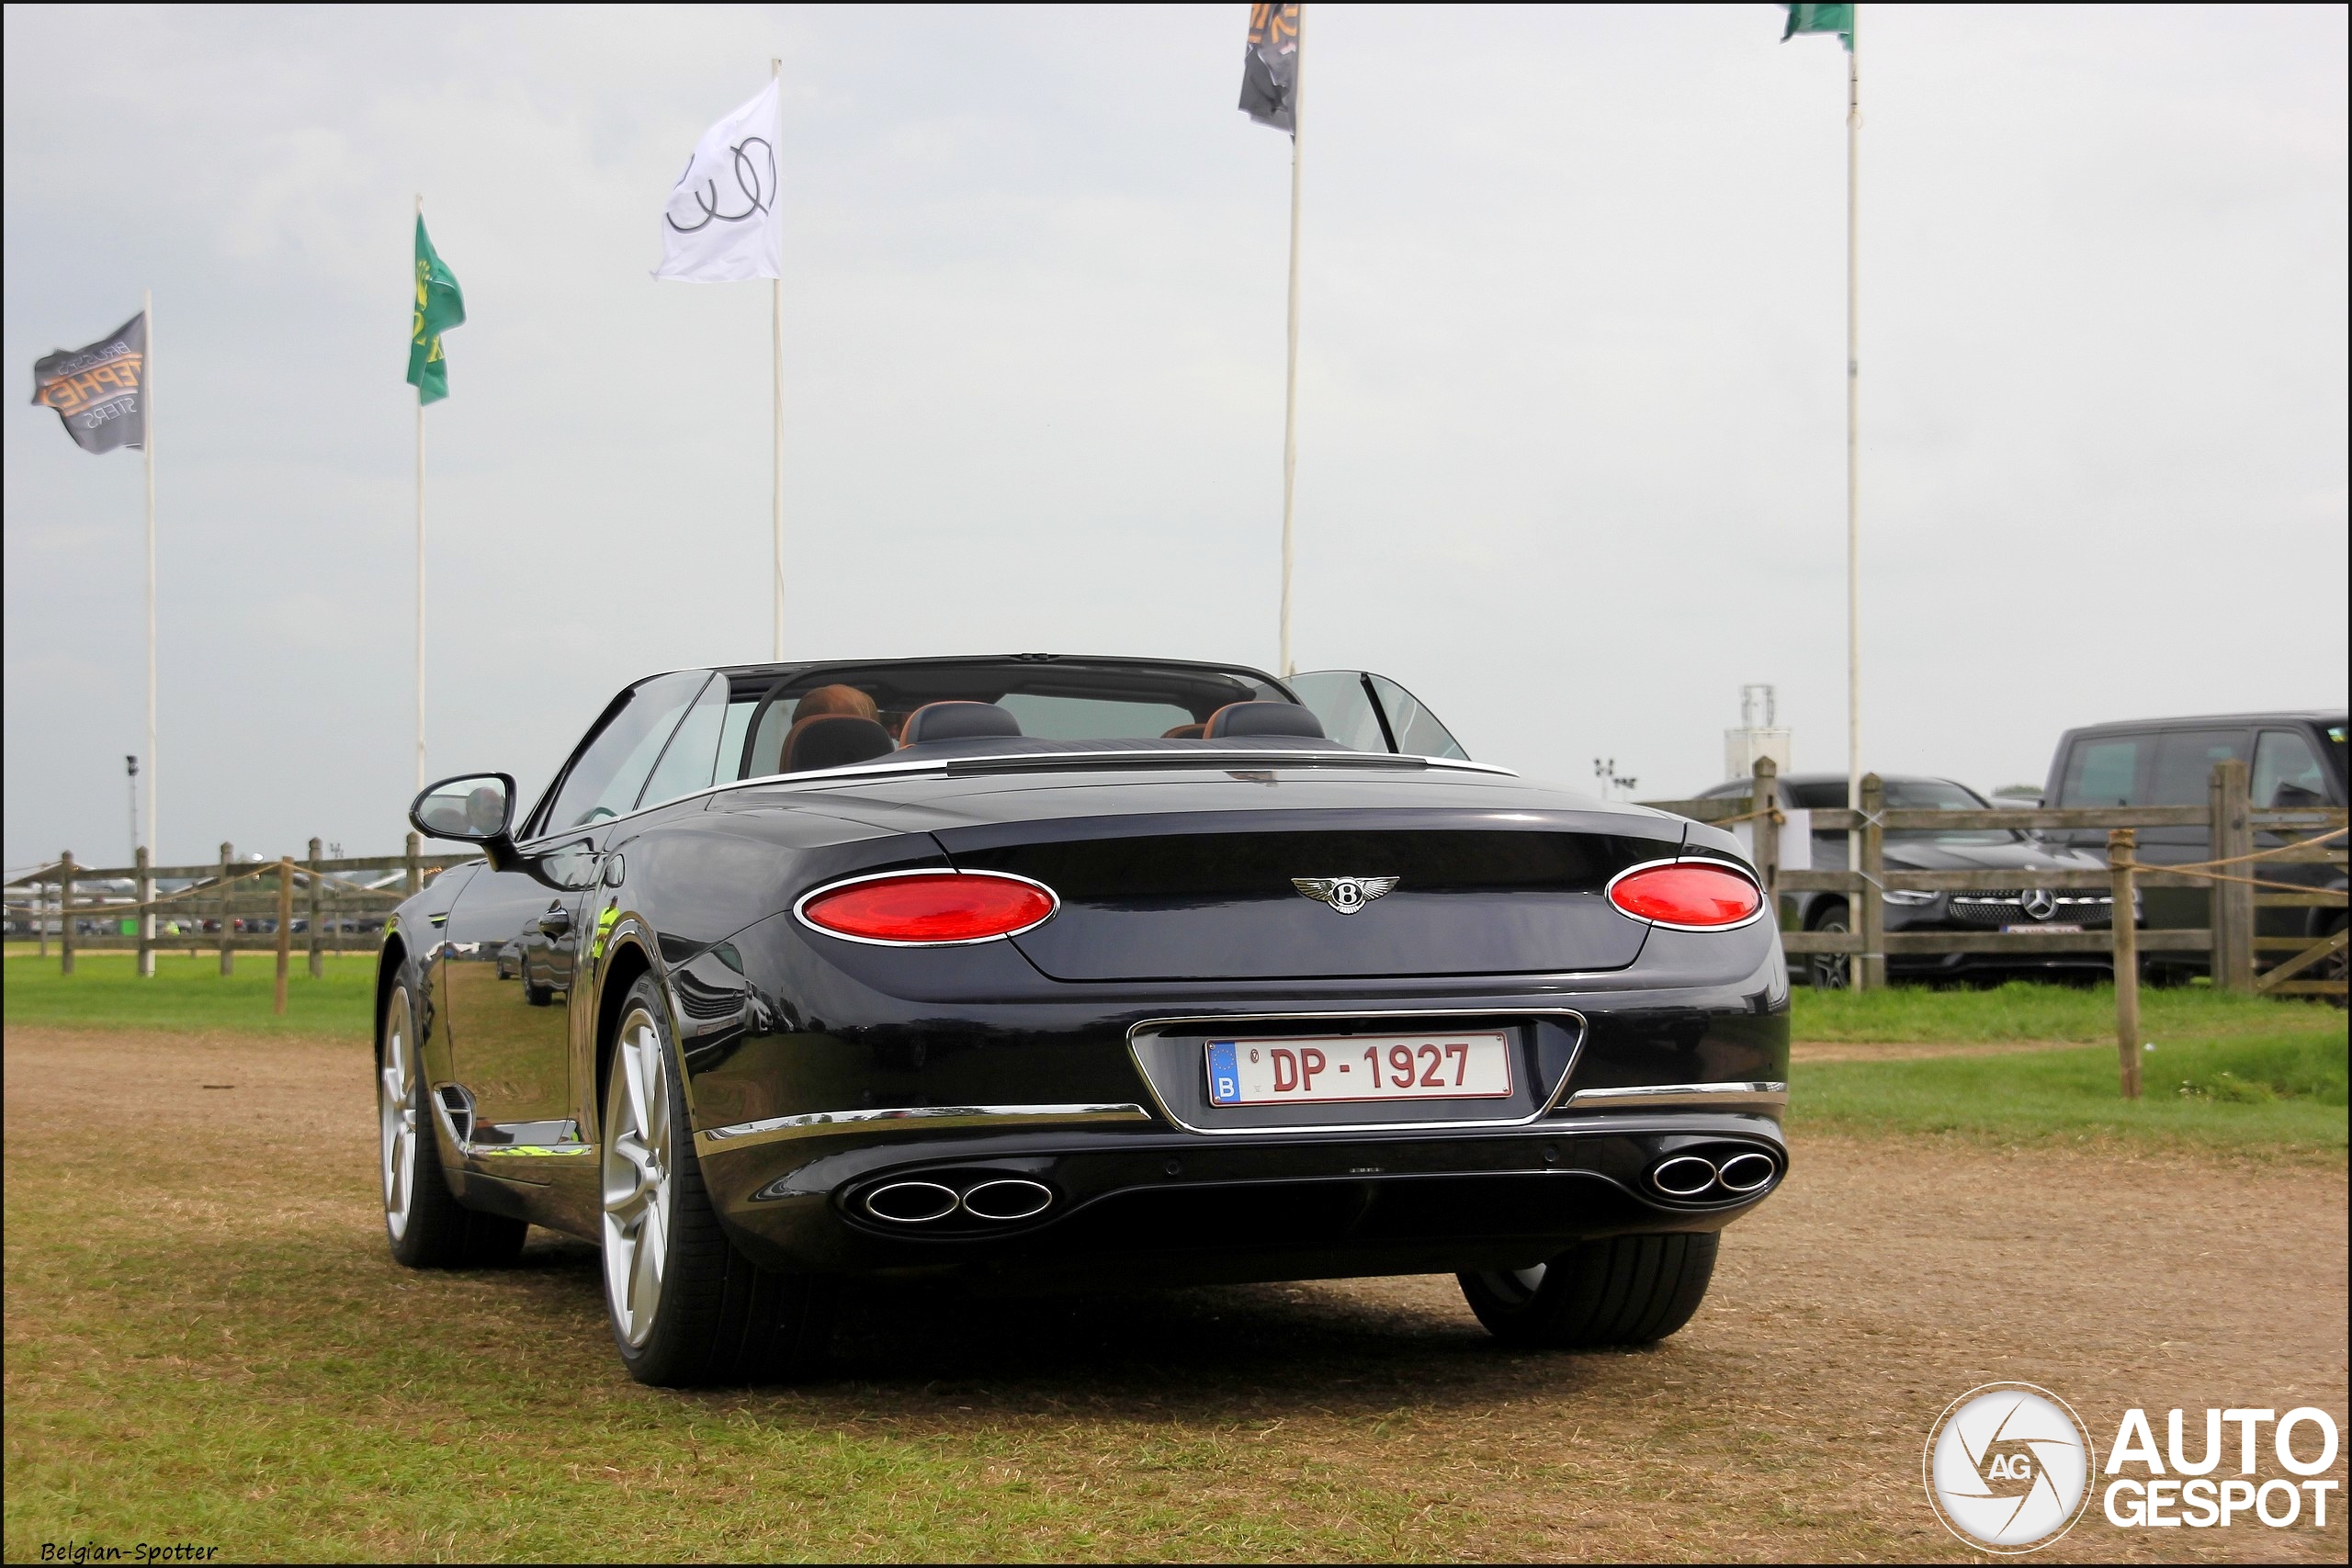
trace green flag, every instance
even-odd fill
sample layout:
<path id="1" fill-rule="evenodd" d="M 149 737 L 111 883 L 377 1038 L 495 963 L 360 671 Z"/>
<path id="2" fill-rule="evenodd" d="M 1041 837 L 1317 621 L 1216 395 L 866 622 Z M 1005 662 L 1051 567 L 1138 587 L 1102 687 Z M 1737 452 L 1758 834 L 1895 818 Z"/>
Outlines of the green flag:
<path id="1" fill-rule="evenodd" d="M 1853 49 L 1855 6 L 1851 4 L 1787 4 L 1788 22 L 1781 42 L 1799 33 L 1838 33 L 1849 52 Z"/>
<path id="2" fill-rule="evenodd" d="M 411 350 L 406 381 L 418 389 L 419 403 L 428 403 L 448 396 L 447 372 L 441 334 L 467 320 L 462 293 L 457 279 L 434 250 L 420 213 L 416 222 L 414 243 L 414 286 Z"/>

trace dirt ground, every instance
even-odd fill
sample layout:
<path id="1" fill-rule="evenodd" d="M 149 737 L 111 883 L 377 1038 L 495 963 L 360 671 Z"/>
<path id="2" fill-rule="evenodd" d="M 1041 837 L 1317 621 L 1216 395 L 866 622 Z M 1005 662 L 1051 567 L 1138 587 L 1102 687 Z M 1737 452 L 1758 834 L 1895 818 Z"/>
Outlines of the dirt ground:
<path id="1" fill-rule="evenodd" d="M 2341 1165 L 1799 1137 L 1784 1190 L 1727 1235 L 1710 1301 L 1684 1333 L 1647 1351 L 1579 1356 L 1507 1353 L 1483 1336 L 1450 1278 L 1398 1278 L 936 1311 L 935 1301 L 877 1297 L 852 1314 L 835 1380 L 774 1396 L 769 1419 L 889 1424 L 943 1434 L 984 1418 L 1001 1438 L 1067 1445 L 1090 1421 L 1229 1427 L 1264 1446 L 1270 1466 L 1319 1465 L 1341 1507 L 1351 1488 L 1405 1488 L 1431 1498 L 1431 1543 L 1448 1556 L 1502 1559 L 1963 1559 L 1922 1500 L 1921 1444 L 1935 1416 L 1965 1389 L 1996 1379 L 2038 1382 L 2072 1403 L 2103 1454 L 2126 1406 L 2171 1407 L 2316 1405 L 2346 1417 L 2347 1179 Z M 18 1028 L 6 1039 L 6 1123 L 13 1180 L 43 1143 L 91 1125 L 126 1127 L 221 1159 L 198 1162 L 239 1225 L 331 1224 L 362 1243 L 380 1226 L 371 1207 L 374 1136 L 366 1049 L 350 1043 L 73 1033 Z M 2338 1490 L 2325 1528 L 2122 1530 L 2091 1511 L 2047 1556 L 2061 1560 L 2345 1560 L 2349 1500 Z M 597 1327 L 597 1279 L 588 1248 L 536 1233 L 528 1267 L 511 1281 L 520 1333 L 582 1335 L 585 1376 L 621 1378 Z M 11 1244 L 8 1289 L 16 1318 L 18 1258 Z"/>

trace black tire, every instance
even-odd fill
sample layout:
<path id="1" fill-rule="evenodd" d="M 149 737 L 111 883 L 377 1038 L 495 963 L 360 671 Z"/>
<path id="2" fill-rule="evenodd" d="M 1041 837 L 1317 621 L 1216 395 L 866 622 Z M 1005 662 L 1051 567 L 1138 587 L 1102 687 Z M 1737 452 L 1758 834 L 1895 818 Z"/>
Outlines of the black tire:
<path id="1" fill-rule="evenodd" d="M 1810 985 L 1815 989 L 1845 989 L 1850 987 L 1851 955 L 1844 953 L 1815 953 L 1807 958 L 1807 973 Z M 1807 926 L 1809 931 L 1844 934 L 1850 930 L 1848 908 L 1842 901 L 1830 901 L 1815 912 Z"/>
<path id="2" fill-rule="evenodd" d="M 524 1220 L 467 1209 L 453 1194 L 442 1160 L 427 1076 L 422 1068 L 419 991 L 413 967 L 405 962 L 378 1023 L 376 1058 L 379 1108 L 379 1167 L 388 1241 L 394 1260 L 414 1269 L 493 1268 L 511 1264 L 520 1253 L 528 1227 Z M 396 1132 L 405 1128 L 405 1147 L 401 1146 Z"/>
<path id="3" fill-rule="evenodd" d="M 1559 1348 L 1589 1348 L 1652 1343 L 1674 1334 L 1690 1319 L 1704 1299 L 1718 1253 L 1719 1235 L 1710 1233 L 1628 1235 L 1581 1244 L 1554 1258 L 1536 1270 L 1458 1275 L 1465 1299 L 1484 1326 L 1497 1337 L 1512 1344 Z"/>
<path id="4" fill-rule="evenodd" d="M 783 1382 L 808 1377 L 823 1366 L 831 1333 L 835 1290 L 831 1280 L 764 1269 L 744 1255 L 725 1234 L 701 1179 L 685 1106 L 673 1029 L 660 987 L 650 975 L 639 978 L 623 1001 L 603 1089 L 600 1165 L 604 1174 L 604 1295 L 615 1344 L 627 1369 L 639 1382 L 656 1386 L 681 1387 Z M 638 1122 L 628 1077 L 632 1069 L 641 1072 L 635 1092 L 666 1108 L 659 1134 Z M 637 1300 L 648 1268 L 653 1274 L 650 1303 L 639 1314 Z M 648 1213 L 661 1215 L 658 1247 L 648 1244 Z M 648 1174 L 658 1167 L 667 1178 L 657 1185 Z M 657 1059 L 659 1084 L 646 1081 Z"/>

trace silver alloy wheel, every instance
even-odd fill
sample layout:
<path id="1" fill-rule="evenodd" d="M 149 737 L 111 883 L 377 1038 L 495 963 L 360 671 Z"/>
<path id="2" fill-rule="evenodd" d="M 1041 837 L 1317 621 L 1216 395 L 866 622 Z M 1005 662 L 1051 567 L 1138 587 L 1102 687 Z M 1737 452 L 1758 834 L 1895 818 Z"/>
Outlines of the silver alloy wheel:
<path id="1" fill-rule="evenodd" d="M 633 1007 L 623 1019 L 605 1098 L 602 1167 L 604 1212 L 603 1249 L 607 1302 L 616 1325 L 629 1346 L 642 1346 L 652 1332 L 660 1304 L 672 1221 L 673 1131 L 666 1057 L 658 1024 L 643 1007 Z"/>
<path id="2" fill-rule="evenodd" d="M 1511 1271 L 1510 1277 L 1514 1280 L 1526 1293 L 1527 1298 L 1532 1300 L 1540 1290 L 1548 1269 L 1548 1264 L 1538 1264 L 1530 1269 Z"/>
<path id="3" fill-rule="evenodd" d="M 397 1241 L 404 1235 L 412 1205 L 417 1149 L 416 1066 L 413 1046 L 413 1012 L 406 987 L 395 987 L 387 1016 L 379 1069 L 379 1088 L 381 1169 L 386 1222 L 390 1236 Z"/>
<path id="4" fill-rule="evenodd" d="M 1815 988 L 1843 990 L 1849 986 L 1850 955 L 1843 953 L 1812 954 L 1812 984 Z M 1850 929 L 1843 914 L 1819 923 L 1815 931 L 1823 934 L 1846 934 Z"/>

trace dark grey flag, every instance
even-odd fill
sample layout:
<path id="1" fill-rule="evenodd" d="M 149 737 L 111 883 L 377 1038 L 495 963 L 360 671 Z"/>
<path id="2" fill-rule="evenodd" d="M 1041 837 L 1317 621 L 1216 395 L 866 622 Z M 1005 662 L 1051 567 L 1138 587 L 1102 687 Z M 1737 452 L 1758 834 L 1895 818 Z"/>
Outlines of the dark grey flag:
<path id="1" fill-rule="evenodd" d="M 78 350 L 58 350 L 36 361 L 33 403 L 56 409 L 69 434 L 84 450 L 96 453 L 144 445 L 146 320 L 142 310 L 112 333 Z"/>
<path id="2" fill-rule="evenodd" d="M 1295 4 L 1252 3 L 1245 56 L 1245 72 L 1238 107 L 1255 121 L 1286 132 L 1295 132 L 1295 107 L 1299 60 L 1299 6 Z"/>

